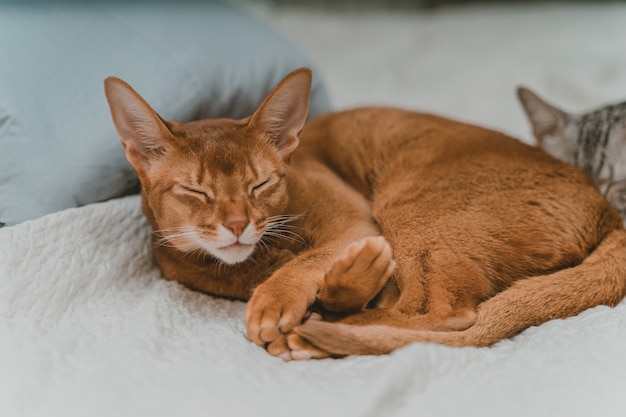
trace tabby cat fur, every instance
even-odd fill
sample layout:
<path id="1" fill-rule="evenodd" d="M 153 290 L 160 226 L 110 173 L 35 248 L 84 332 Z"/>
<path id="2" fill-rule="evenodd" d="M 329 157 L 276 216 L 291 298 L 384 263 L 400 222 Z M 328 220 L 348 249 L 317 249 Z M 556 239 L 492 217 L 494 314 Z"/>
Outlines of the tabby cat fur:
<path id="1" fill-rule="evenodd" d="M 567 113 L 548 103 L 529 89 L 520 86 L 518 96 L 529 119 L 538 145 L 552 155 L 563 161 L 573 164 L 585 170 L 608 200 L 620 213 L 626 223 L 626 102 L 608 105 L 582 114 L 573 114 Z"/>
<path id="2" fill-rule="evenodd" d="M 245 320 L 248 339 L 286 360 L 353 354 L 382 354 L 414 342 L 431 342 L 459 346 L 486 346 L 551 319 L 568 317 L 600 304 L 615 306 L 626 295 L 626 233 L 619 216 L 582 171 L 501 133 L 427 114 L 389 108 L 366 108 L 330 113 L 306 123 L 311 77 L 309 69 L 298 69 L 278 84 L 251 117 L 241 120 L 218 119 L 179 123 L 163 121 L 131 87 L 115 77 L 105 80 L 106 95 L 127 156 L 142 181 L 142 208 L 154 230 L 153 253 L 164 275 L 191 288 L 219 296 L 248 300 Z M 313 305 L 324 320 L 306 320 Z"/>

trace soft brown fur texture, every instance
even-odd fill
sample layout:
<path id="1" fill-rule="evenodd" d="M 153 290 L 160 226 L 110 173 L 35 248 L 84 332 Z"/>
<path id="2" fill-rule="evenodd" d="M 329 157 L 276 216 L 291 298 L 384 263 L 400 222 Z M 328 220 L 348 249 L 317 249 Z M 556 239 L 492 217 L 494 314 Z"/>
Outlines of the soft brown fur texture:
<path id="1" fill-rule="evenodd" d="M 206 120 L 182 124 L 163 121 L 125 82 L 110 77 L 105 83 L 107 97 L 126 152 L 143 185 L 143 209 L 155 231 L 154 254 L 165 277 L 214 295 L 249 300 L 245 319 L 249 339 L 286 360 L 334 355 L 386 353 L 412 342 L 433 342 L 459 346 L 485 346 L 551 319 L 568 317 L 599 304 L 615 305 L 626 295 L 626 235 L 619 214 L 611 208 L 582 171 L 560 162 L 535 148 L 496 132 L 438 117 L 389 108 L 369 108 L 333 113 L 305 123 L 311 74 L 302 68 L 285 77 L 250 118 L 243 120 Z M 315 302 L 327 321 L 304 319 Z M 272 232 L 267 218 L 294 214 Z"/>

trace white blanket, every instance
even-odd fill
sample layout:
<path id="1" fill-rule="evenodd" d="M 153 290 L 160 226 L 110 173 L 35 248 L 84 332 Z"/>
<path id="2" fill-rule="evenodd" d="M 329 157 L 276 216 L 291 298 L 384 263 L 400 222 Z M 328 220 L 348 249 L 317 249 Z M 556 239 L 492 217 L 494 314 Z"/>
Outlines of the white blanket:
<path id="1" fill-rule="evenodd" d="M 567 320 L 554 320 L 489 348 L 474 349 L 414 344 L 386 356 L 284 363 L 246 340 L 243 322 L 245 303 L 218 299 L 190 291 L 163 279 L 150 259 L 149 228 L 141 214 L 137 195 L 62 212 L 0 231 L 0 416 L 7 416 L 152 416 L 300 416 L 565 416 L 625 417 L 626 413 L 626 301 L 615 308 L 599 307 Z M 513 89 L 518 82 L 526 82 L 548 96 L 578 110 L 626 97 L 626 7 L 622 5 L 524 9 L 513 14 L 504 9 L 478 9 L 463 13 L 453 10 L 418 16 L 346 17 L 290 12 L 273 15 L 268 18 L 307 49 L 326 78 L 338 106 L 379 102 L 432 110 L 507 130 L 530 140 L 524 118 L 515 101 Z"/>

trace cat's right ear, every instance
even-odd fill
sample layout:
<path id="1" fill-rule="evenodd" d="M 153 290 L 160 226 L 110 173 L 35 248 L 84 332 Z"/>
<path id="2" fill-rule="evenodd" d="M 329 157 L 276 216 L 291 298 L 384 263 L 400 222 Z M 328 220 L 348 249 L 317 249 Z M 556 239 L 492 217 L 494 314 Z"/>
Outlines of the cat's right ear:
<path id="1" fill-rule="evenodd" d="M 527 115 L 532 126 L 534 135 L 540 145 L 547 136 L 560 136 L 559 133 L 565 127 L 566 121 L 566 114 L 557 108 L 547 103 L 529 89 L 520 86 L 517 90 L 518 97 Z"/>
<path id="2" fill-rule="evenodd" d="M 111 112 L 113 121 L 120 137 L 128 160 L 141 177 L 145 175 L 155 157 L 163 152 L 165 145 L 164 139 L 172 134 L 163 121 L 141 96 L 137 93 L 124 81 L 115 77 L 107 77 L 104 82 L 105 93 Z"/>

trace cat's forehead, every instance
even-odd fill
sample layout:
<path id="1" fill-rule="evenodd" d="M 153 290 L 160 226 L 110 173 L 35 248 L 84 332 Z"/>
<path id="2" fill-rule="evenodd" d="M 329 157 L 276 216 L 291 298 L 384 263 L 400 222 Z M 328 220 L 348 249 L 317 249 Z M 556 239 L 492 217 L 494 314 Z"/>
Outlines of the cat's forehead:
<path id="1" fill-rule="evenodd" d="M 574 128 L 570 128 L 566 134 L 571 138 L 575 138 L 577 143 L 584 147 L 583 152 L 590 156 L 596 151 L 590 144 L 603 144 L 602 147 L 611 146 L 626 140 L 626 113 L 626 102 L 613 105 L 609 105 L 599 109 L 581 115 L 575 118 Z M 616 137 L 610 141 L 609 137 Z"/>
<path id="2" fill-rule="evenodd" d="M 583 114 L 578 118 L 578 123 L 582 125 L 595 123 L 610 126 L 610 125 L 614 126 L 623 125 L 626 120 L 626 102 L 618 103 L 619 104 L 608 105 Z"/>
<path id="3" fill-rule="evenodd" d="M 249 129 L 245 120 L 219 119 L 205 119 L 179 124 L 173 124 L 169 127 L 173 134 L 179 138 L 190 147 L 192 147 L 197 150 L 207 146 L 223 146 L 232 143 L 240 145 L 244 145 L 252 142 L 254 138 L 252 137 L 253 131 Z"/>
<path id="4" fill-rule="evenodd" d="M 215 119 L 217 120 L 205 120 L 187 123 L 172 132 L 179 138 L 179 149 L 184 153 L 191 153 L 202 160 L 211 159 L 214 165 L 222 165 L 224 170 L 229 171 L 239 164 L 252 157 L 259 145 L 259 138 L 255 137 L 253 131 L 240 121 Z"/>
<path id="5" fill-rule="evenodd" d="M 207 122 L 188 123 L 184 132 L 172 131 L 179 139 L 179 152 L 177 156 L 178 177 L 186 182 L 199 183 L 210 183 L 234 181 L 246 181 L 268 175 L 280 168 L 280 161 L 265 138 L 253 136 L 257 133 L 247 128 L 245 124 L 227 122 L 223 123 Z"/>

